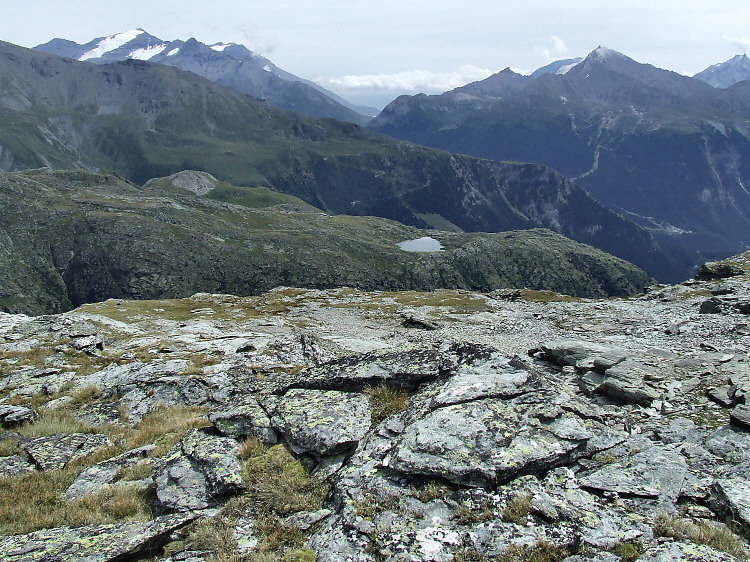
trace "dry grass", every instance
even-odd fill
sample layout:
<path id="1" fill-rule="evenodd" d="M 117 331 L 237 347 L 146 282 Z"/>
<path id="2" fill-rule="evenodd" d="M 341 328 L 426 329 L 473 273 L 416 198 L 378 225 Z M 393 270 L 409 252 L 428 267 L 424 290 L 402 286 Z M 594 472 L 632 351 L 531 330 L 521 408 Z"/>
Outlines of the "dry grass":
<path id="1" fill-rule="evenodd" d="M 38 419 L 34 422 L 23 426 L 18 430 L 21 435 L 28 438 L 33 438 L 52 435 L 60 433 L 90 433 L 94 432 L 94 428 L 74 418 L 72 412 L 67 408 L 59 408 L 52 410 L 42 410 Z"/>
<path id="2" fill-rule="evenodd" d="M 278 444 L 263 452 L 263 448 L 257 446 L 256 453 L 243 462 L 242 477 L 248 487 L 248 494 L 253 498 L 256 510 L 263 513 L 278 515 L 286 515 L 300 511 L 320 509 L 329 487 L 322 483 L 311 482 L 307 468 L 284 447 Z"/>
<path id="3" fill-rule="evenodd" d="M 391 495 L 383 498 L 379 498 L 370 493 L 366 493 L 362 499 L 356 502 L 355 507 L 357 514 L 364 519 L 372 520 L 374 516 L 384 511 L 392 509 L 399 501 L 399 496 Z"/>
<path id="4" fill-rule="evenodd" d="M 522 493 L 514 496 L 508 501 L 501 513 L 501 517 L 505 521 L 521 525 L 526 525 L 528 522 L 528 518 L 531 513 L 531 495 L 527 493 Z"/>
<path id="5" fill-rule="evenodd" d="M 435 480 L 431 480 L 420 489 L 413 488 L 410 490 L 412 495 L 424 503 L 427 503 L 436 499 L 443 497 L 451 491 L 450 487 L 444 483 Z"/>
<path id="6" fill-rule="evenodd" d="M 204 353 L 196 353 L 190 355 L 190 364 L 184 373 L 184 375 L 193 375 L 202 374 L 205 367 L 215 365 L 221 362 L 222 356 L 217 354 L 211 355 Z"/>
<path id="7" fill-rule="evenodd" d="M 456 562 L 558 562 L 569 556 L 568 551 L 563 547 L 554 544 L 548 541 L 540 539 L 534 547 L 512 546 L 507 549 L 500 555 L 489 557 L 472 548 L 462 550 L 456 553 L 453 560 Z"/>
<path id="8" fill-rule="evenodd" d="M 18 446 L 18 442 L 14 439 L 9 438 L 0 440 L 0 457 L 5 457 L 17 454 L 21 452 L 20 448 Z"/>
<path id="9" fill-rule="evenodd" d="M 36 472 L 10 477 L 0 477 L 0 534 L 23 534 L 47 528 L 107 523 L 123 520 L 145 521 L 152 518 L 148 495 L 129 487 L 110 488 L 75 501 L 66 501 L 62 495 L 83 468 L 104 460 L 119 452 L 116 448 L 110 448 L 70 464 L 63 469 L 44 472 Z"/>
<path id="10" fill-rule="evenodd" d="M 613 548 L 610 549 L 610 552 L 620 557 L 623 562 L 633 562 L 639 558 L 643 553 L 645 549 L 642 543 L 638 541 L 629 541 L 616 544 Z"/>
<path id="11" fill-rule="evenodd" d="M 655 535 L 675 538 L 681 540 L 689 540 L 695 543 L 709 546 L 727 553 L 738 558 L 746 560 L 750 559 L 750 553 L 741 538 L 735 534 L 723 523 L 705 520 L 694 520 L 661 514 L 655 517 L 653 528 Z"/>
<path id="12" fill-rule="evenodd" d="M 73 406 L 86 405 L 97 401 L 101 396 L 101 390 L 96 386 L 92 385 L 80 389 L 74 392 L 71 396 L 71 400 L 70 405 Z"/>
<path id="13" fill-rule="evenodd" d="M 167 452 L 187 431 L 193 428 L 205 427 L 210 425 L 207 416 L 207 411 L 205 407 L 187 406 L 174 406 L 157 410 L 144 417 L 126 436 L 128 449 L 135 448 L 156 443 L 157 447 L 149 456 L 160 456 Z"/>
<path id="14" fill-rule="evenodd" d="M 364 391 L 370 400 L 372 411 L 372 420 L 373 424 L 379 423 L 390 416 L 403 411 L 408 407 L 409 400 L 409 396 L 405 391 L 391 387 L 386 384 L 378 384 L 380 385 L 367 387 Z"/>
<path id="15" fill-rule="evenodd" d="M 485 500 L 477 507 L 471 506 L 464 503 L 460 504 L 454 509 L 453 518 L 459 525 L 472 525 L 483 522 L 495 520 L 498 516 L 489 501 Z"/>

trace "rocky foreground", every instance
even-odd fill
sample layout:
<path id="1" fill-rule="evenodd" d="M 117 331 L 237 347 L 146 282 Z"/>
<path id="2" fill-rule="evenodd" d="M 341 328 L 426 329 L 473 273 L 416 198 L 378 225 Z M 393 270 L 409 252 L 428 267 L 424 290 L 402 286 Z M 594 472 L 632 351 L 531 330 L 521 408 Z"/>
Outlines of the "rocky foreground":
<path id="1" fill-rule="evenodd" d="M 676 286 L 657 286 L 631 299 L 585 300 L 532 291 L 402 293 L 277 289 L 257 298 L 199 294 L 187 299 L 163 301 L 110 300 L 53 316 L 0 315 L 0 474 L 0 550 L 3 560 L 453 560 L 733 560 L 750 558 L 750 318 L 750 254 L 703 268 L 698 279 Z"/>

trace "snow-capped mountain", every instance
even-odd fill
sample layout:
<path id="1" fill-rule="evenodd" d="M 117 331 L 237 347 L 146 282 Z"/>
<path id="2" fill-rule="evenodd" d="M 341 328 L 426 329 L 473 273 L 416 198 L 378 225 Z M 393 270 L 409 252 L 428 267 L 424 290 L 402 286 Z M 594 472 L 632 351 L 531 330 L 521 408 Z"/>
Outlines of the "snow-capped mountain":
<path id="1" fill-rule="evenodd" d="M 707 83 L 717 88 L 727 88 L 741 81 L 750 80 L 750 59 L 745 53 L 734 57 L 722 63 L 715 64 L 696 74 L 694 77 Z"/>
<path id="2" fill-rule="evenodd" d="M 233 43 L 219 43 L 208 45 L 194 39 L 165 41 L 139 28 L 106 37 L 97 38 L 85 44 L 79 44 L 63 39 L 55 39 L 34 48 L 44 52 L 88 62 L 103 64 L 130 59 L 134 59 L 169 65 L 198 74 L 218 83 L 232 87 L 250 95 L 264 100 L 277 107 L 319 117 L 330 117 L 362 124 L 366 123 L 376 110 L 352 105 L 333 93 L 312 82 L 296 76 L 279 68 L 269 60 L 254 53 L 241 45 Z"/>

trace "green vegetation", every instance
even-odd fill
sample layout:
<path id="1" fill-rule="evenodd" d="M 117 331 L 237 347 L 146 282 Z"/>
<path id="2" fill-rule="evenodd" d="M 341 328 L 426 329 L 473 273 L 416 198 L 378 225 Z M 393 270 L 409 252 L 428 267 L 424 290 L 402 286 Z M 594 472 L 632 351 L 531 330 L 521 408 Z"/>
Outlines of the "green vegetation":
<path id="1" fill-rule="evenodd" d="M 409 395 L 404 390 L 395 388 L 384 383 L 364 389 L 364 393 L 369 397 L 372 410 L 372 420 L 373 424 L 377 424 L 389 417 L 397 413 L 404 411 L 408 407 Z"/>
<path id="2" fill-rule="evenodd" d="M 511 497 L 506 504 L 501 513 L 501 516 L 504 521 L 510 522 L 521 525 L 526 525 L 528 521 L 528 518 L 531 513 L 531 496 L 527 493 L 520 493 Z"/>

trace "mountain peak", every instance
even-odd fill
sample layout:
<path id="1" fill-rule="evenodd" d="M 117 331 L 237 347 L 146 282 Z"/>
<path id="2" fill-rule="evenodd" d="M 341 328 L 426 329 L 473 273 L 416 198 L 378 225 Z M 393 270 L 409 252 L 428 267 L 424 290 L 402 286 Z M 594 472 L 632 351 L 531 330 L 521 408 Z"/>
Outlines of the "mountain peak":
<path id="1" fill-rule="evenodd" d="M 83 61 L 100 57 L 107 53 L 117 49 L 127 44 L 146 32 L 141 27 L 123 32 L 99 39 L 97 44 L 90 50 L 79 57 L 78 60 Z"/>
<path id="2" fill-rule="evenodd" d="M 627 58 L 621 53 L 612 49 L 606 48 L 608 47 L 599 46 L 591 52 L 586 58 L 586 60 L 595 60 L 603 62 L 608 62 L 614 60 L 623 60 Z"/>
<path id="3" fill-rule="evenodd" d="M 703 81 L 716 88 L 727 88 L 741 81 L 750 80 L 750 60 L 746 54 L 739 54 L 724 62 L 715 64 L 694 75 L 694 78 Z"/>

